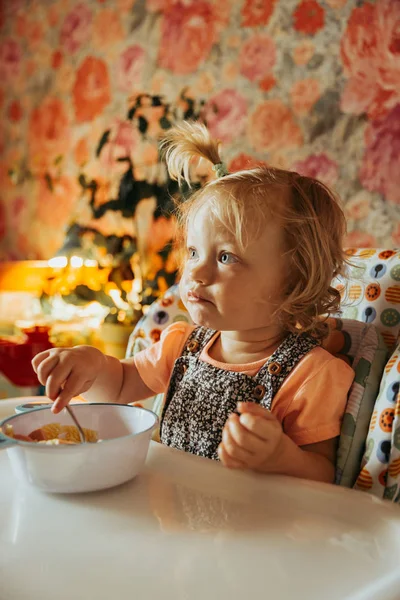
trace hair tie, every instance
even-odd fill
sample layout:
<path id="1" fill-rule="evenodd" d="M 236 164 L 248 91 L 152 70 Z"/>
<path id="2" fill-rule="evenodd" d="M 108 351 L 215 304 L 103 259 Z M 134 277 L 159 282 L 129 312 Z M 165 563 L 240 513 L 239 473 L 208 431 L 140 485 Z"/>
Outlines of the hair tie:
<path id="1" fill-rule="evenodd" d="M 230 174 L 229 173 L 229 172 L 225 164 L 226 163 L 220 162 L 222 163 L 214 164 L 212 167 L 213 171 L 215 171 L 217 178 L 220 178 Z"/>

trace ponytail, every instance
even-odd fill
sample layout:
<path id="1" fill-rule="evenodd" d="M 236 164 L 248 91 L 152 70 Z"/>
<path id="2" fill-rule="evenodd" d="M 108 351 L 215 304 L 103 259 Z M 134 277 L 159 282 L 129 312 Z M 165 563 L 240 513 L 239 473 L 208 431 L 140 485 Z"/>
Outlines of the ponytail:
<path id="1" fill-rule="evenodd" d="M 219 152 L 219 142 L 211 137 L 209 132 L 205 125 L 197 122 L 184 122 L 175 126 L 168 131 L 161 143 L 161 148 L 165 153 L 165 157 L 169 174 L 173 179 L 177 180 L 179 185 L 184 181 L 190 186 L 190 166 L 193 160 L 202 158 L 210 162 L 213 166 L 221 164 L 221 160 Z"/>

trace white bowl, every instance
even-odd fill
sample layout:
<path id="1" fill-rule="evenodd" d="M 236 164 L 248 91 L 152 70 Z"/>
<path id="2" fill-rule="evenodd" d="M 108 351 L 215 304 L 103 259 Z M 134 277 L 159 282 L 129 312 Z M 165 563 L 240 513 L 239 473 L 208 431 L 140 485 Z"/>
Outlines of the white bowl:
<path id="1" fill-rule="evenodd" d="M 18 441 L 0 433 L 0 448 L 6 448 L 14 473 L 18 479 L 28 482 L 43 491 L 65 493 L 75 493 L 92 491 L 109 488 L 121 484 L 134 478 L 144 466 L 152 433 L 158 422 L 157 416 L 152 412 L 142 408 L 127 405 L 105 404 L 76 404 L 73 408 L 79 421 L 83 427 L 96 430 L 102 442 L 96 443 L 54 446 Z M 3 433 L 5 424 L 12 424 L 15 434 L 26 435 L 48 423 L 74 424 L 66 411 L 54 416 L 49 406 L 9 417 L 0 423 Z"/>

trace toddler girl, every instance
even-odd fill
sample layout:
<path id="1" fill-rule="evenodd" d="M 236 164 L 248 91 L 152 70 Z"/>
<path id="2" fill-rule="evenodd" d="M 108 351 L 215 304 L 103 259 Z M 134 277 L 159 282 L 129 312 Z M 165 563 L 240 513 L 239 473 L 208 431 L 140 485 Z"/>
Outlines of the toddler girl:
<path id="1" fill-rule="evenodd" d="M 196 327 L 179 321 L 164 331 L 159 342 L 130 359 L 120 361 L 88 346 L 44 351 L 34 358 L 33 365 L 49 397 L 55 401 L 53 410 L 56 414 L 78 393 L 92 401 L 131 403 L 165 391 L 165 397 L 160 426 L 160 439 L 164 444 L 212 459 L 220 459 L 225 466 L 331 482 L 334 478 L 336 444 L 348 394 L 354 375 L 350 367 L 324 350 L 320 344 L 327 328 L 322 317 L 338 310 L 340 296 L 331 286 L 331 279 L 341 272 L 343 263 L 342 241 L 345 228 L 344 215 L 332 193 L 319 181 L 283 170 L 263 166 L 229 175 L 220 157 L 218 144 L 202 124 L 186 123 L 171 130 L 164 143 L 169 172 L 180 184 L 184 178 L 189 185 L 189 166 L 200 158 L 211 162 L 218 178 L 196 192 L 179 207 L 184 255 L 180 284 L 181 297 Z"/>

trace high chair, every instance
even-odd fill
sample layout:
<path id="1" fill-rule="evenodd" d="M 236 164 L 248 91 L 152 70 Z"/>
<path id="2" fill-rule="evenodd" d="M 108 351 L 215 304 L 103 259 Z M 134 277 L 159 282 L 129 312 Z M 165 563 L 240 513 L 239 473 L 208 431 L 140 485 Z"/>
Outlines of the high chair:
<path id="1" fill-rule="evenodd" d="M 400 254 L 397 250 L 369 249 L 348 249 L 346 253 L 350 264 L 345 278 L 338 278 L 332 283 L 340 292 L 342 297 L 341 314 L 328 320 L 329 334 L 323 345 L 331 353 L 347 362 L 355 372 L 354 381 L 350 389 L 339 441 L 336 470 L 336 484 L 351 487 L 400 503 L 400 397 L 399 393 L 400 365 Z M 152 304 L 148 312 L 139 322 L 130 336 L 126 356 L 130 357 L 158 340 L 163 329 L 177 321 L 192 322 L 180 299 L 178 286 L 174 285 L 158 300 Z M 162 394 L 139 403 L 159 413 L 162 405 Z"/>

